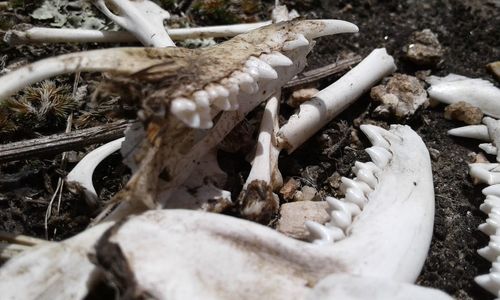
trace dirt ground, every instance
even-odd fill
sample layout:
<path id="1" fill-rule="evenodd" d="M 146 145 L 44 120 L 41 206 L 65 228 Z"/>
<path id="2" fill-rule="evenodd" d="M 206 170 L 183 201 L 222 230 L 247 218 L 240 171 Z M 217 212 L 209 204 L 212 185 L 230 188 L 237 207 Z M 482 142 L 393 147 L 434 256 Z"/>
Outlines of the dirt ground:
<path id="1" fill-rule="evenodd" d="M 463 0 L 349 1 L 281 1 L 290 8 L 296 8 L 305 18 L 335 18 L 351 21 L 360 27 L 359 34 L 337 36 L 320 39 L 310 56 L 308 70 L 337 61 L 339 53 L 355 53 L 364 57 L 375 48 L 384 47 L 395 57 L 399 72 L 412 75 L 421 69 L 404 59 L 402 50 L 412 32 L 428 28 L 437 34 L 445 50 L 444 61 L 439 67 L 432 70 L 432 74 L 441 76 L 453 73 L 496 81 L 484 68 L 487 63 L 500 59 L 500 1 Z M 467 163 L 471 161 L 471 152 L 479 152 L 478 142 L 448 137 L 446 131 L 464 124 L 444 119 L 442 106 L 421 111 L 402 123 L 410 125 L 420 134 L 427 146 L 433 153 L 432 162 L 436 199 L 436 209 L 434 234 L 430 252 L 418 281 L 420 285 L 438 288 L 459 299 L 494 299 L 473 282 L 474 277 L 488 272 L 490 264 L 475 252 L 488 243 L 488 238 L 476 229 L 487 218 L 478 208 L 484 198 L 481 193 L 482 186 L 473 186 L 467 172 Z M 326 127 L 306 144 L 290 156 L 282 154 L 279 166 L 284 178 L 293 177 L 305 184 L 313 186 L 323 194 L 334 195 L 338 192 L 331 185 L 333 173 L 351 177 L 351 168 L 355 160 L 367 161 L 368 157 L 360 146 L 351 139 L 352 131 L 356 132 L 360 122 L 373 122 L 385 126 L 396 121 L 379 119 L 372 115 L 373 105 L 368 95 L 364 95 L 359 101 Z M 65 168 L 60 167 L 61 155 L 47 157 L 8 163 L 0 165 L 0 230 L 40 237 L 45 237 L 44 217 L 59 176 L 68 172 L 77 160 L 71 160 Z M 59 212 L 48 221 L 48 234 L 50 239 L 59 240 L 69 237 L 84 229 L 96 212 L 85 205 L 83 198 L 64 191 Z M 120 163 L 120 156 L 115 154 L 101 164 L 94 177 L 101 199 L 107 199 L 126 182 L 130 172 Z M 58 46 L 8 47 L 4 45 L 0 47 L 4 66 L 26 57 L 30 61 L 43 57 L 78 50 L 81 46 Z M 220 152 L 218 157 L 231 176 L 228 186 L 236 196 L 248 171 L 248 164 L 241 162 L 246 153 L 230 154 Z M 45 128 L 20 135 L 0 135 L 1 143 L 64 131 L 63 124 L 52 128 Z M 28 6 L 15 12 L 20 16 L 2 15 L 3 27 L 14 19 L 35 22 L 25 15 L 35 7 Z M 255 11 L 249 21 L 265 15 L 274 1 L 264 1 Z M 193 12 L 191 19 L 199 25 L 209 24 L 220 19 L 206 18 Z M 83 83 L 95 81 L 95 75 L 83 75 Z M 71 84 L 74 77 L 58 78 L 58 81 Z M 293 110 L 284 106 L 281 111 L 285 117 Z M 338 75 L 321 82 L 319 87 L 332 82 Z M 97 121 L 104 122 L 114 119 L 108 114 Z M 90 108 L 82 104 L 79 109 L 84 111 Z M 229 21 L 221 17 L 223 23 Z M 365 139 L 360 139 L 367 146 Z"/>

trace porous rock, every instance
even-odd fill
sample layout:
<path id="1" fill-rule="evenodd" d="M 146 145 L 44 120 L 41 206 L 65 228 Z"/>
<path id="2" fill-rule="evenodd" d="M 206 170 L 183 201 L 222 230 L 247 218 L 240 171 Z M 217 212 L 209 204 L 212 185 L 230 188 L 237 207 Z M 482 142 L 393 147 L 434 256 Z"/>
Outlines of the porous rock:
<path id="1" fill-rule="evenodd" d="M 439 41 L 436 34 L 429 29 L 423 29 L 425 30 L 413 32 L 409 39 L 409 44 L 404 47 L 403 50 L 407 58 L 416 65 L 430 67 L 434 67 L 441 63 L 444 52 L 444 50 Z"/>
<path id="2" fill-rule="evenodd" d="M 385 83 L 372 88 L 370 94 L 371 98 L 376 101 L 382 104 L 375 109 L 374 113 L 379 115 L 386 116 L 393 115 L 398 118 L 404 118 L 413 114 L 422 105 L 428 106 L 428 102 L 427 93 L 423 85 L 420 80 L 413 76 L 397 73 L 392 76 L 384 81 Z"/>
<path id="3" fill-rule="evenodd" d="M 280 217 L 277 224 L 277 230 L 286 235 L 298 239 L 307 239 L 310 234 L 304 225 L 305 221 L 314 221 L 324 225 L 330 218 L 329 214 L 327 213 L 328 205 L 325 201 L 301 201 L 299 202 L 294 202 L 283 204 L 280 209 Z"/>
<path id="4" fill-rule="evenodd" d="M 470 125 L 480 124 L 483 117 L 482 111 L 478 108 L 464 101 L 460 101 L 449 105 L 446 107 L 444 113 L 444 117 L 449 120 L 456 120 L 464 122 Z"/>

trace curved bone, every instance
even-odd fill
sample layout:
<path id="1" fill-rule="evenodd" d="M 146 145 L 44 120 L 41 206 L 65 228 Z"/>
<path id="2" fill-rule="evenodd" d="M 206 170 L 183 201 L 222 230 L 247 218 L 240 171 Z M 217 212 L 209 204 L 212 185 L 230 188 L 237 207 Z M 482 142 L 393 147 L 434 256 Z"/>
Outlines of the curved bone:
<path id="1" fill-rule="evenodd" d="M 95 6 L 104 14 L 120 26 L 133 34 L 144 46 L 155 47 L 165 47 L 176 46 L 170 38 L 163 24 L 164 20 L 170 18 L 170 14 L 154 2 L 147 0 L 136 1 L 132 0 L 92 0 Z"/>
<path id="2" fill-rule="evenodd" d="M 278 140 L 281 147 L 285 149 L 290 153 L 292 152 L 315 133 L 356 100 L 372 86 L 384 77 L 394 72 L 396 68 L 393 58 L 389 56 L 384 48 L 373 50 L 363 61 L 331 85 L 314 96 L 312 100 L 300 105 L 299 112 L 291 116 L 288 122 L 278 131 Z"/>
<path id="3" fill-rule="evenodd" d="M 449 74 L 448 76 L 444 77 L 429 76 L 426 80 L 431 86 L 428 90 L 429 96 L 433 99 L 449 104 L 452 104 L 460 101 L 464 101 L 480 109 L 485 114 L 498 118 L 500 118 L 500 104 L 498 100 L 500 97 L 500 89 L 496 87 L 489 81 L 477 78 L 470 78 L 454 74 Z"/>

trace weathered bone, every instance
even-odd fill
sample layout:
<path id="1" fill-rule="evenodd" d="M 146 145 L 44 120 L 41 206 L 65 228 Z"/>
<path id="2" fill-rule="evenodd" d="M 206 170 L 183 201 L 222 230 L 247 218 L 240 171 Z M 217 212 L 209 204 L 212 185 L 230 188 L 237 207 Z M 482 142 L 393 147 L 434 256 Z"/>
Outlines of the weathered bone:
<path id="1" fill-rule="evenodd" d="M 163 24 L 164 20 L 170 18 L 170 14 L 154 2 L 147 0 L 142 0 L 138 1 L 132 0 L 92 0 L 95 6 L 104 14 L 120 26 L 133 34 L 144 46 L 155 47 L 165 47 L 176 46 L 170 38 Z"/>
<path id="2" fill-rule="evenodd" d="M 480 109 L 485 114 L 498 118 L 500 118 L 500 105 L 498 101 L 500 97 L 500 89 L 496 87 L 489 81 L 477 78 L 474 79 L 459 75 L 454 74 L 450 74 L 445 77 L 430 76 L 426 80 L 431 86 L 428 90 L 429 95 L 432 99 L 449 104 L 452 104 L 460 101 L 464 101 Z"/>
<path id="3" fill-rule="evenodd" d="M 333 280 L 320 281 L 333 273 L 345 273 L 368 278 L 364 284 L 378 280 L 412 283 L 417 277 L 423 264 L 431 240 L 434 204 L 430 162 L 426 148 L 416 133 L 406 126 L 393 126 L 390 132 L 379 129 L 370 133 L 372 138 L 377 134 L 376 140 L 386 139 L 390 146 L 391 160 L 378 172 L 378 182 L 372 192 L 367 195 L 368 201 L 361 212 L 346 230 L 347 237 L 333 245 L 315 245 L 291 239 L 269 228 L 247 221 L 223 215 L 183 210 L 157 210 L 136 216 L 112 228 L 98 243 L 96 255 L 101 268 L 97 269 L 89 262 L 87 254 L 92 253 L 91 247 L 111 223 L 102 224 L 61 243 L 39 246 L 12 259 L 0 271 L 0 288 L 4 297 L 51 299 L 66 298 L 71 294 L 75 300 L 83 298 L 105 271 L 127 295 L 148 295 L 160 299 L 232 299 L 236 298 L 257 299 L 274 297 L 300 299 L 323 293 Z M 327 293 L 343 288 L 344 283 L 339 283 L 340 287 L 331 287 Z"/>
<path id="4" fill-rule="evenodd" d="M 300 105 L 299 112 L 291 116 L 288 122 L 278 131 L 278 141 L 281 148 L 286 149 L 289 153 L 292 152 L 316 132 L 349 106 L 360 96 L 381 79 L 395 71 L 396 67 L 393 58 L 387 54 L 384 48 L 375 50 L 356 66 L 341 78 L 314 96 L 312 100 Z"/>
<path id="5" fill-rule="evenodd" d="M 8 30 L 5 34 L 3 40 L 11 46 L 32 43 L 127 43 L 136 42 L 137 38 L 128 32 L 122 31 L 103 31 L 87 29 L 59 28 L 32 27 L 24 30 Z M 240 34 L 271 24 L 271 20 L 262 22 L 237 24 L 229 25 L 213 26 L 186 28 L 174 28 L 166 29 L 170 38 L 177 41 L 181 40 L 201 38 L 212 38 L 233 37 Z"/>

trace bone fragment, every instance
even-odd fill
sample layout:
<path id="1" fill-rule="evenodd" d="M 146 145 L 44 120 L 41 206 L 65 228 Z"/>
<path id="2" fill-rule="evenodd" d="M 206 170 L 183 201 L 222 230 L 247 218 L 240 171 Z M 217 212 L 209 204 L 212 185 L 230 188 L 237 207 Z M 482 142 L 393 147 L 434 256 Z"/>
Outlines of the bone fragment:
<path id="1" fill-rule="evenodd" d="M 117 24 L 131 33 L 146 47 L 170 47 L 175 45 L 169 36 L 163 24 L 164 20 L 170 18 L 170 14 L 154 2 L 147 0 L 138 1 L 130 0 L 92 0 L 94 4 L 100 11 Z"/>
<path id="2" fill-rule="evenodd" d="M 470 176 L 476 179 L 489 185 L 500 184 L 500 164 L 496 163 L 474 163 L 469 165 L 469 172 Z"/>
<path id="3" fill-rule="evenodd" d="M 426 80 L 431 86 L 428 90 L 429 96 L 433 99 L 444 103 L 451 104 L 461 101 L 466 102 L 480 109 L 484 114 L 498 118 L 500 118 L 500 102 L 497 100 L 500 99 L 500 89 L 496 87 L 489 81 L 478 78 L 470 78 L 463 76 L 454 74 L 450 74 L 445 77 L 430 76 Z"/>
<path id="4" fill-rule="evenodd" d="M 82 189 L 89 204 L 93 207 L 97 207 L 98 196 L 92 182 L 92 176 L 97 166 L 107 157 L 121 148 L 122 143 L 126 138 L 121 138 L 105 144 L 95 149 L 86 155 L 72 170 L 67 176 L 66 179 L 70 188 L 75 192 L 79 191 Z"/>
<path id="5" fill-rule="evenodd" d="M 5 33 L 4 37 L 4 41 L 11 45 L 17 45 L 33 43 L 127 43 L 136 42 L 137 38 L 129 32 L 121 31 L 103 31 L 86 29 L 58 28 L 33 27 L 26 30 L 10 30 Z M 271 24 L 270 20 L 262 22 L 237 24 L 231 25 L 184 28 L 174 28 L 166 29 L 171 39 L 178 41 L 189 39 L 204 38 L 214 38 L 231 37 Z"/>
<path id="6" fill-rule="evenodd" d="M 484 151 L 486 153 L 491 155 L 495 155 L 496 157 L 498 150 L 496 146 L 495 146 L 491 143 L 482 143 L 481 145 L 480 143 L 478 147 Z"/>
<path id="7" fill-rule="evenodd" d="M 290 153 L 292 152 L 315 133 L 356 100 L 372 86 L 384 77 L 394 72 L 396 68 L 393 58 L 387 54 L 386 49 L 376 49 L 355 67 L 336 82 L 320 92 L 311 100 L 301 105 L 297 114 L 292 115 L 287 123 L 278 131 L 278 139 L 279 145 Z"/>

